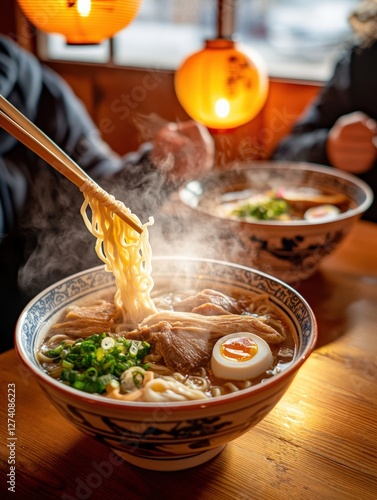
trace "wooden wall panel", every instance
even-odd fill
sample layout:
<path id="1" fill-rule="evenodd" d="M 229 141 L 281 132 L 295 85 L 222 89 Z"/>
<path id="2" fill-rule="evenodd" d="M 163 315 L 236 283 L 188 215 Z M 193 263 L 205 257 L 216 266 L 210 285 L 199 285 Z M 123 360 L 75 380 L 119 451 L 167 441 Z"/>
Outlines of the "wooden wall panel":
<path id="1" fill-rule="evenodd" d="M 151 139 L 156 128 L 166 121 L 181 121 L 189 118 L 178 102 L 174 93 L 173 80 L 173 73 L 166 71 L 142 70 L 131 68 L 124 68 L 60 62 L 50 62 L 49 66 L 61 75 L 71 86 L 87 107 L 92 117 L 99 128 L 104 138 L 114 150 L 121 154 L 133 151 L 143 142 Z"/>
<path id="2" fill-rule="evenodd" d="M 264 153 L 266 157 L 269 157 L 279 140 L 290 131 L 293 123 L 302 113 L 307 105 L 311 102 L 321 89 L 321 85 L 310 82 L 297 82 L 281 80 L 272 80 L 270 86 L 268 98 L 263 112 L 264 118 L 263 129 L 260 133 L 264 146 Z"/>
<path id="3" fill-rule="evenodd" d="M 177 121 L 189 119 L 187 115 L 178 102 L 174 90 L 174 76 L 172 72 L 65 63 L 50 63 L 51 67 L 67 80 L 77 94 L 84 102 L 106 141 L 120 154 L 136 150 L 141 143 L 151 139 L 159 126 L 166 121 Z M 289 131 L 293 122 L 302 112 L 306 106 L 321 88 L 319 84 L 307 82 L 294 82 L 271 79 L 269 94 L 266 104 L 257 117 L 247 124 L 230 131 L 212 132 L 216 146 L 217 157 L 216 162 L 219 168 L 226 168 L 231 163 L 267 159 L 280 138 Z"/>
<path id="4" fill-rule="evenodd" d="M 139 144 L 152 139 L 156 131 L 167 121 L 182 121 L 189 118 L 179 104 L 175 96 L 173 84 L 173 74 L 169 72 L 150 70 L 145 71 L 125 68 L 117 70 L 107 74 L 103 73 L 98 73 L 96 80 L 97 98 L 96 119 L 100 129 L 106 140 L 122 153 L 128 151 L 136 149 Z"/>

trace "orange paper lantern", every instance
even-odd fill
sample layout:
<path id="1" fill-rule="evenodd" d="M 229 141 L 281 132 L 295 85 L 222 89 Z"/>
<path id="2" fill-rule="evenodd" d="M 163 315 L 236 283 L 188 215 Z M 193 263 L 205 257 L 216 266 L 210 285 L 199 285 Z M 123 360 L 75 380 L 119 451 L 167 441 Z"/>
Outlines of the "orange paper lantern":
<path id="1" fill-rule="evenodd" d="M 63 34 L 69 44 L 97 44 L 112 36 L 125 27 L 135 18 L 139 10 L 142 0 L 18 0 L 19 5 L 30 22 L 43 32 Z"/>
<path id="2" fill-rule="evenodd" d="M 183 107 L 190 117 L 212 129 L 227 129 L 234 128 L 248 122 L 260 111 L 266 100 L 268 91 L 268 77 L 263 62 L 256 52 L 237 49 L 234 40 L 217 38 L 206 41 L 205 48 L 187 58 L 175 74 L 175 88 L 178 99 Z"/>

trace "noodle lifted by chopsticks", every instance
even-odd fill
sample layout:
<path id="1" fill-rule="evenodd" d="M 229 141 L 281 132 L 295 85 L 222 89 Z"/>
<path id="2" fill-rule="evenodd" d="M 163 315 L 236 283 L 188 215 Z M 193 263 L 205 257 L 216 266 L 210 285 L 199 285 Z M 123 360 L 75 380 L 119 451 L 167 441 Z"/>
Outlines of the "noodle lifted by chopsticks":
<path id="1" fill-rule="evenodd" d="M 114 300 L 117 309 L 121 311 L 124 323 L 131 328 L 135 328 L 145 317 L 157 311 L 150 295 L 153 285 L 153 280 L 151 274 L 151 249 L 149 241 L 149 235 L 147 227 L 153 224 L 153 217 L 143 226 L 137 216 L 128 209 L 129 215 L 137 224 L 143 227 L 141 235 L 110 210 L 106 204 L 99 202 L 93 195 L 90 189 L 82 189 L 85 199 L 80 211 L 86 226 L 96 239 L 95 249 L 98 256 L 105 264 L 105 270 L 114 274 L 117 289 Z M 89 208 L 91 212 L 91 221 L 88 215 Z"/>

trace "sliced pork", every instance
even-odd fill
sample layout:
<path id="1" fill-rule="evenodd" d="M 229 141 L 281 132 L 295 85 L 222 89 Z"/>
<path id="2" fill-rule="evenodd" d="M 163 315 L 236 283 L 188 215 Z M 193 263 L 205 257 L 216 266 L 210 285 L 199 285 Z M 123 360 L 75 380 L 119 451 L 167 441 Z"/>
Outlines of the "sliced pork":
<path id="1" fill-rule="evenodd" d="M 215 290 L 206 289 L 193 296 L 174 302 L 173 307 L 174 311 L 190 312 L 194 312 L 205 315 L 234 314 L 241 314 L 243 305 L 238 303 L 235 299 Z"/>
<path id="2" fill-rule="evenodd" d="M 201 367 L 206 367 L 210 360 L 213 347 L 218 339 L 230 333 L 243 332 L 255 333 L 270 343 L 281 343 L 284 339 L 284 335 L 264 322 L 250 315 L 243 315 L 227 314 L 219 316 L 204 316 L 194 313 L 164 311 L 152 315 L 145 319 L 140 328 L 126 334 L 126 338 L 147 341 L 151 346 L 151 353 L 154 358 L 163 359 L 165 365 L 173 372 L 196 374 Z"/>
<path id="3" fill-rule="evenodd" d="M 151 326 L 145 326 L 138 330 L 135 330 L 127 334 L 127 338 L 147 341 L 151 346 L 151 353 L 154 359 L 159 359 L 163 360 L 165 365 L 173 372 L 192 374 L 197 373 L 201 367 L 206 367 L 209 363 L 214 343 L 216 342 L 216 337 L 209 335 L 207 331 L 196 327 L 183 328 L 179 326 L 173 326 L 165 320 Z"/>
<path id="4" fill-rule="evenodd" d="M 224 336 L 230 333 L 241 332 L 248 332 L 257 334 L 267 342 L 273 344 L 281 343 L 285 338 L 284 331 L 279 331 L 267 324 L 265 319 L 261 319 L 250 315 L 244 315 L 230 314 L 215 316 L 204 316 L 194 313 L 185 313 L 174 311 L 161 311 L 147 317 L 141 324 L 141 326 L 151 326 L 162 321 L 168 322 L 173 326 L 179 326 L 183 328 L 188 328 L 192 326 L 203 329 L 211 336 L 220 334 Z"/>
<path id="5" fill-rule="evenodd" d="M 112 331 L 119 315 L 114 303 L 100 300 L 89 306 L 72 306 L 67 309 L 66 315 L 63 321 L 52 326 L 50 335 L 63 334 L 75 337 L 86 337 L 93 334 L 105 331 Z"/>

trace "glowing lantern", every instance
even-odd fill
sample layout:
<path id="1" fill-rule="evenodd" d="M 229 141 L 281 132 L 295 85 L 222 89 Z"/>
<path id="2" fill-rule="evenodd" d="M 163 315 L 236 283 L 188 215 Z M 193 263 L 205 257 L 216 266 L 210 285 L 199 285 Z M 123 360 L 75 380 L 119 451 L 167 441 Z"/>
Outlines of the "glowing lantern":
<path id="1" fill-rule="evenodd" d="M 19 5 L 30 22 L 43 32 L 63 34 L 69 44 L 97 44 L 110 37 L 128 25 L 137 15 L 142 0 L 18 0 Z"/>
<path id="2" fill-rule="evenodd" d="M 212 129 L 230 129 L 246 123 L 256 116 L 266 101 L 268 90 L 268 77 L 263 62 L 256 52 L 237 48 L 233 40 L 217 38 L 206 41 L 205 48 L 187 58 L 175 74 L 175 88 L 178 99 L 190 117 Z"/>

